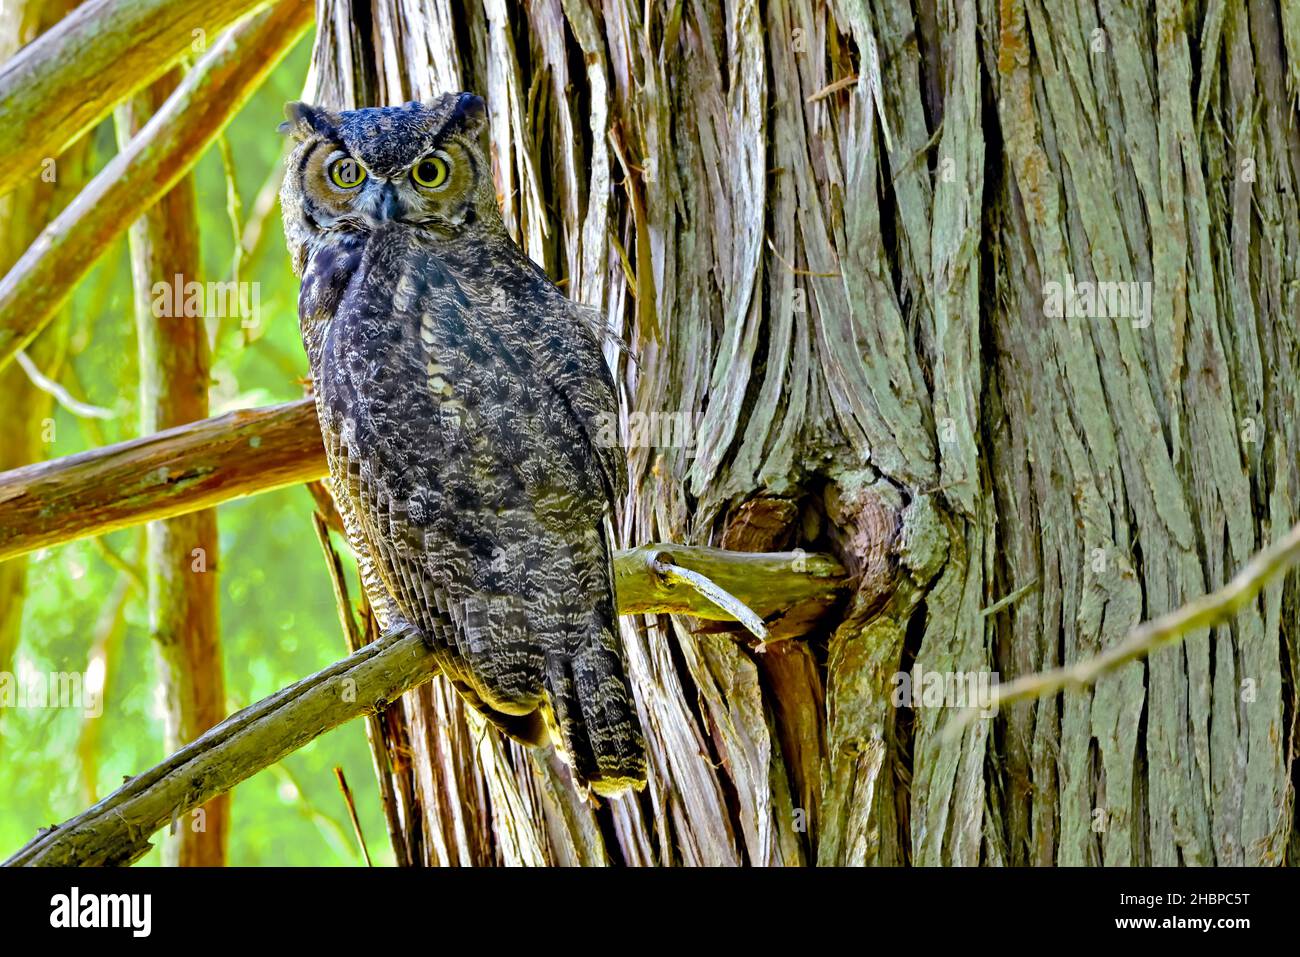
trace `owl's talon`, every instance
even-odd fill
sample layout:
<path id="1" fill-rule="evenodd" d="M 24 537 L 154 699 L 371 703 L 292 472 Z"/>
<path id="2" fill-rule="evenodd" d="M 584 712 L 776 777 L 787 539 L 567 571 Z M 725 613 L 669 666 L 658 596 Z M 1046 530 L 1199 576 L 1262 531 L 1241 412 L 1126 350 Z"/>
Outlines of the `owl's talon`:
<path id="1" fill-rule="evenodd" d="M 414 625 L 402 620 L 391 623 L 380 635 L 380 640 L 400 639 L 412 635 L 419 635 L 426 646 L 432 647 L 431 638 Z"/>

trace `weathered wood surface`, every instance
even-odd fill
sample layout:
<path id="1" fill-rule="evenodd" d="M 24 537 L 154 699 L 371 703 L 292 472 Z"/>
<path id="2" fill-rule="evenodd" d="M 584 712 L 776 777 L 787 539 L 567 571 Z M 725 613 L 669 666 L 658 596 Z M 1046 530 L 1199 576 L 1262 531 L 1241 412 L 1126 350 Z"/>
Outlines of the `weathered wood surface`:
<path id="1" fill-rule="evenodd" d="M 619 553 L 620 560 L 616 568 L 620 613 L 625 614 L 651 614 L 665 607 L 690 607 L 693 618 L 727 622 L 733 619 L 716 605 L 702 599 L 686 585 L 672 583 L 653 573 L 653 563 L 658 560 L 700 571 L 728 593 L 749 595 L 745 604 L 763 620 L 795 617 L 814 608 L 825 610 L 841 598 L 848 579 L 844 569 L 830 555 L 799 552 L 771 552 L 752 555 L 719 549 L 650 544 Z M 754 583 L 760 581 L 771 583 L 769 588 L 755 592 Z"/>

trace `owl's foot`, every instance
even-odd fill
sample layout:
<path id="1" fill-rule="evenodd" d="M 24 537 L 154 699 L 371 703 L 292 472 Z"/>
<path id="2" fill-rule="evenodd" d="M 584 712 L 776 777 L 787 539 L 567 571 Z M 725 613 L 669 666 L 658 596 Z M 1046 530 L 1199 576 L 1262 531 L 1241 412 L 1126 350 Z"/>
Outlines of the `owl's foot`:
<path id="1" fill-rule="evenodd" d="M 387 628 L 380 635 L 380 640 L 397 639 L 413 635 L 418 635 L 427 647 L 433 648 L 433 643 L 430 636 L 426 635 L 423 631 L 413 624 L 403 619 L 398 618 L 391 621 Z"/>

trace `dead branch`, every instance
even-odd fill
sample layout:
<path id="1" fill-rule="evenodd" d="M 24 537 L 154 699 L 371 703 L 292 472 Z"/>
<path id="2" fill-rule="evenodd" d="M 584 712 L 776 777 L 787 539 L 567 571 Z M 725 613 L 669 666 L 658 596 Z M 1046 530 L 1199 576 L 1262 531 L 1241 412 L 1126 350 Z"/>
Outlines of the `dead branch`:
<path id="1" fill-rule="evenodd" d="M 0 473 L 0 560 L 52 545 L 198 510 L 241 496 L 321 478 L 327 471 L 315 410 L 309 399 L 261 409 L 239 411 L 109 446 Z"/>
<path id="2" fill-rule="evenodd" d="M 742 602 L 729 592 L 721 588 L 706 575 L 664 560 L 656 560 L 652 567 L 655 573 L 671 585 L 684 585 L 691 588 L 722 612 L 725 618 L 737 621 L 762 642 L 767 641 L 768 633 L 762 620 Z"/>
<path id="3" fill-rule="evenodd" d="M 757 553 L 678 545 L 648 544 L 618 554 L 614 565 L 620 614 L 674 612 L 712 621 L 739 620 L 714 600 L 677 576 L 664 576 L 655 565 L 674 565 L 703 576 L 724 593 L 735 596 L 763 622 L 777 616 L 797 617 L 793 610 L 813 603 L 831 603 L 842 596 L 850 581 L 842 566 L 830 555 L 793 552 Z"/>
<path id="4" fill-rule="evenodd" d="M 100 419 L 111 419 L 116 417 L 116 412 L 110 409 L 93 405 L 77 399 L 60 383 L 44 374 L 24 350 L 19 350 L 14 357 L 32 385 L 54 398 L 60 406 L 75 416 Z"/>
<path id="5" fill-rule="evenodd" d="M 131 864 L 150 849 L 149 837 L 181 815 L 223 793 L 334 727 L 361 715 L 380 711 L 404 692 L 430 679 L 437 671 L 433 656 L 418 636 L 385 637 L 313 675 L 229 717 L 154 768 L 128 781 L 122 788 L 64 824 L 41 833 L 9 859 L 5 865 L 84 866 Z"/>
<path id="6" fill-rule="evenodd" d="M 1009 704 L 1039 698 L 1066 690 L 1081 690 L 1090 687 L 1104 676 L 1129 663 L 1146 657 L 1161 647 L 1183 640 L 1194 631 L 1205 630 L 1229 621 L 1257 596 L 1267 584 L 1300 562 L 1300 524 L 1296 524 L 1280 540 L 1257 554 L 1223 587 L 1133 629 L 1126 638 L 1099 655 L 1064 667 L 1023 676 L 994 689 L 991 700 L 979 708 L 965 709 L 950 721 L 943 734 L 953 737 L 982 715 L 993 713 Z"/>

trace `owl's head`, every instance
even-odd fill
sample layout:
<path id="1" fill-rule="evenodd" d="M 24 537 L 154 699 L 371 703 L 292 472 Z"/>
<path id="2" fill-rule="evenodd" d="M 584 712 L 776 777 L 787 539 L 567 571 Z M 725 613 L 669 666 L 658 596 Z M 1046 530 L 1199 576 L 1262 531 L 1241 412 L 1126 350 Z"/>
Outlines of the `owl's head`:
<path id="1" fill-rule="evenodd" d="M 368 108 L 337 113 L 300 103 L 288 103 L 282 128 L 298 141 L 289 161 L 281 195 L 286 237 L 297 270 L 300 274 L 311 246 L 336 234 L 364 234 L 390 221 L 401 222 L 448 239 L 474 229 L 501 227 L 490 167 L 484 101 L 470 93 L 449 93 L 429 103 L 411 102 L 399 107 Z"/>

